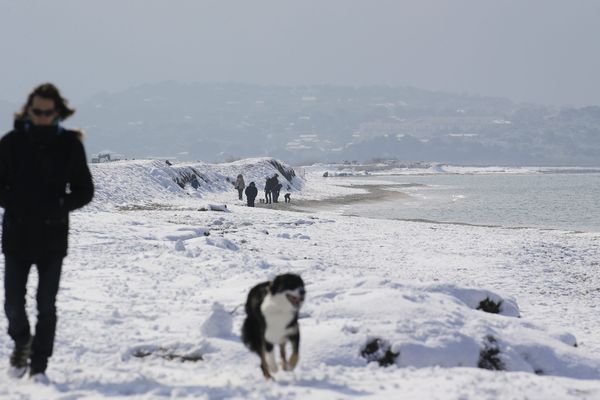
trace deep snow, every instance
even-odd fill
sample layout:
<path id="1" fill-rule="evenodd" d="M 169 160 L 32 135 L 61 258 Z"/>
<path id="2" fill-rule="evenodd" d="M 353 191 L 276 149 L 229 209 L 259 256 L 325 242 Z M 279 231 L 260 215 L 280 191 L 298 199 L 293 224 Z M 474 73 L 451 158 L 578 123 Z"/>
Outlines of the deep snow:
<path id="1" fill-rule="evenodd" d="M 246 208 L 227 179 L 243 172 L 246 182 L 256 181 L 260 196 L 265 177 L 279 171 L 266 158 L 217 165 L 191 164 L 168 166 L 159 161 L 131 161 L 92 165 L 97 194 L 93 204 L 72 215 L 71 239 L 58 300 L 59 318 L 55 352 L 47 372 L 53 383 L 46 387 L 0 375 L 0 398 L 142 398 L 335 399 L 339 398 L 408 399 L 600 399 L 600 338 L 596 333 L 600 320 L 596 306 L 600 291 L 599 256 L 600 234 L 530 229 L 507 229 L 381 220 L 341 216 L 334 211 L 292 212 L 290 206 Z M 294 373 L 278 372 L 275 382 L 265 382 L 258 366 L 258 358 L 242 346 L 239 337 L 245 297 L 251 286 L 285 272 L 299 272 L 307 284 L 307 299 L 301 313 L 301 359 Z M 323 167 L 307 168 L 306 180 L 296 177 L 289 184 L 294 199 L 323 199 L 362 191 L 345 187 L 343 178 L 322 179 Z M 387 369 L 361 356 L 361 350 L 375 337 L 391 345 L 391 351 L 400 354 Z M 487 350 L 506 371 L 491 371 L 477 368 Z M 183 190 L 173 179 L 188 176 L 192 168 L 202 176 L 198 190 L 188 180 Z M 499 315 L 476 310 L 485 298 L 502 302 Z M 32 274 L 29 285 L 28 309 L 34 318 L 36 275 Z M 0 355 L 7 361 L 12 345 L 4 335 Z M 228 212 L 210 211 L 209 205 L 227 204 Z M 1 320 L 0 329 L 6 332 L 6 319 Z"/>

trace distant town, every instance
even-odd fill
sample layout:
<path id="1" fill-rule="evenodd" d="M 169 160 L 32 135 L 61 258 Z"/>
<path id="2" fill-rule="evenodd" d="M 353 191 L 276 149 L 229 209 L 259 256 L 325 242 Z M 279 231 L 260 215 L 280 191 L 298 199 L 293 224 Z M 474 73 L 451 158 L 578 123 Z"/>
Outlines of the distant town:
<path id="1" fill-rule="evenodd" d="M 507 99 L 427 91 L 414 88 L 377 86 L 365 87 L 335 86 L 265 86 L 235 83 L 211 84 L 164 83 L 140 86 L 122 92 L 98 94 L 77 107 L 78 112 L 72 122 L 86 131 L 86 146 L 91 155 L 91 161 L 100 162 L 126 158 L 145 158 L 163 154 L 181 160 L 226 161 L 258 156 L 272 156 L 294 164 L 320 162 L 367 161 L 379 158 L 409 161 L 429 161 L 473 165 L 532 165 L 597 166 L 600 152 L 600 107 L 564 108 L 515 103 Z"/>

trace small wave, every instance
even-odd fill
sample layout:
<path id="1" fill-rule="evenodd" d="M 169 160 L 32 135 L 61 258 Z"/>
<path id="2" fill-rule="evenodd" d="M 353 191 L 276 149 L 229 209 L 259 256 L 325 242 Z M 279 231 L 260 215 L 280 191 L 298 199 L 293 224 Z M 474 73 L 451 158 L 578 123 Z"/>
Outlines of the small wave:
<path id="1" fill-rule="evenodd" d="M 397 218 L 391 217 L 371 216 L 353 213 L 351 214 L 345 214 L 346 216 L 376 219 L 381 219 L 397 221 L 412 222 L 431 224 L 444 225 L 466 226 L 470 227 L 489 228 L 512 230 L 528 230 L 530 229 L 544 231 L 556 231 L 567 232 L 575 234 L 594 232 L 594 231 L 577 230 L 564 228 L 556 228 L 536 226 L 511 226 L 494 224 L 472 223 L 456 221 L 442 221 L 423 218 Z"/>

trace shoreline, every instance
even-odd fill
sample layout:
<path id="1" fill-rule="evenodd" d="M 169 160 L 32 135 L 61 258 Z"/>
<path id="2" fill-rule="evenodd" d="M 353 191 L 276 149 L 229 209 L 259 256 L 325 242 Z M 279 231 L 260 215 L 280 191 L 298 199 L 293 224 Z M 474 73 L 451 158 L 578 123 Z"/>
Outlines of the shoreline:
<path id="1" fill-rule="evenodd" d="M 342 187 L 354 189 L 362 189 L 367 190 L 367 193 L 361 193 L 338 196 L 317 200 L 303 200 L 305 199 L 296 200 L 292 199 L 290 203 L 281 202 L 268 204 L 262 203 L 256 203 L 255 206 L 259 208 L 283 210 L 309 213 L 326 210 L 331 207 L 349 205 L 359 203 L 386 201 L 397 199 L 403 199 L 410 196 L 403 192 L 388 190 L 384 188 L 403 188 L 409 186 L 405 184 L 393 184 L 389 185 L 383 184 L 374 184 L 372 185 L 362 184 L 360 185 L 339 185 Z"/>
<path id="2" fill-rule="evenodd" d="M 327 211 L 342 206 L 347 206 L 360 203 L 375 203 L 380 202 L 406 199 L 411 197 L 405 192 L 390 190 L 386 190 L 386 188 L 402 188 L 427 185 L 415 184 L 362 184 L 358 185 L 338 185 L 341 187 L 367 190 L 367 193 L 352 194 L 332 197 L 318 200 L 292 200 L 292 203 L 279 202 L 270 204 L 258 203 L 255 207 L 266 209 L 271 209 L 281 211 L 288 211 L 302 213 L 316 213 L 322 211 Z M 561 231 L 574 234 L 599 233 L 592 230 L 571 229 L 552 227 L 519 225 L 513 226 L 483 223 L 476 223 L 460 221 L 446 221 L 423 218 L 402 218 L 369 216 L 352 213 L 342 213 L 344 216 L 395 221 L 415 222 L 427 224 L 435 224 L 492 228 L 512 230 L 521 230 L 534 229 L 544 231 Z"/>

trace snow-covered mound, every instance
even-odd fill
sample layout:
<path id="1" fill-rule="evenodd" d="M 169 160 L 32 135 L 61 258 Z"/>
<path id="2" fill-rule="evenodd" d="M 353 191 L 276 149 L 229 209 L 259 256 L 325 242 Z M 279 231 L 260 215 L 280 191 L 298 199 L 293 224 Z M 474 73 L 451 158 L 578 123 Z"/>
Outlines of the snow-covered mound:
<path id="1" fill-rule="evenodd" d="M 95 209 L 107 209 L 116 205 L 125 207 L 160 205 L 177 205 L 189 197 L 201 198 L 210 193 L 232 191 L 237 175 L 242 174 L 247 185 L 254 181 L 259 192 L 264 188 L 266 178 L 278 174 L 284 191 L 291 192 L 301 190 L 304 185 L 304 180 L 296 175 L 293 169 L 281 162 L 271 158 L 255 158 L 220 164 L 192 163 L 170 164 L 157 160 L 144 160 L 122 161 L 110 163 L 91 164 L 91 170 L 96 188 L 94 200 L 88 208 Z"/>
<path id="2" fill-rule="evenodd" d="M 443 285 L 417 286 L 373 278 L 362 280 L 360 286 L 313 297 L 307 308 L 307 317 L 319 321 L 328 321 L 311 328 L 311 334 L 318 335 L 318 341 L 311 341 L 309 345 L 318 347 L 319 351 L 309 356 L 312 363 L 324 362 L 329 365 L 363 365 L 373 360 L 363 354 L 367 345 L 375 339 L 388 344 L 394 363 L 400 367 L 476 367 L 493 370 L 521 371 L 539 374 L 564 376 L 583 379 L 600 379 L 600 359 L 577 349 L 574 336 L 564 332 L 552 332 L 541 325 L 535 325 L 517 316 L 518 308 L 514 300 L 506 299 L 488 290 Z M 495 314 L 476 309 L 478 304 L 490 298 L 507 305 L 503 312 Z"/>

